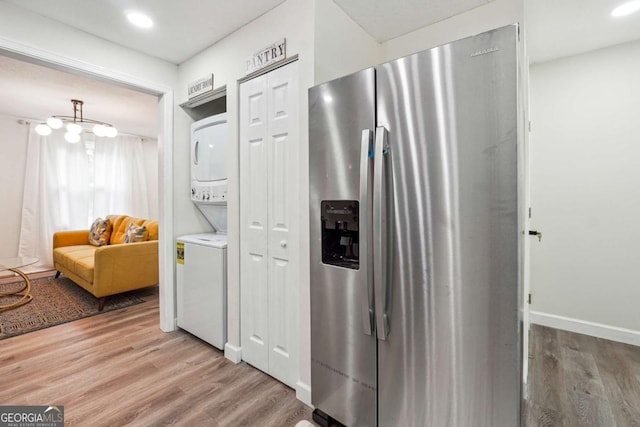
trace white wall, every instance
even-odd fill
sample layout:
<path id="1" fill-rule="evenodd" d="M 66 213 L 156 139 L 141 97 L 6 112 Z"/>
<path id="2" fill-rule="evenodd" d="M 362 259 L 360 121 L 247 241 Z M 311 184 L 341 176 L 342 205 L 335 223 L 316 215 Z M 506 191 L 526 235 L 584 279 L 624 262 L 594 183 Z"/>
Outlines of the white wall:
<path id="1" fill-rule="evenodd" d="M 17 118 L 6 116 L 0 116 L 0 169 L 2 176 L 2 183 L 0 187 L 0 228 L 0 234 L 2 241 L 0 248 L 0 258 L 7 257 L 14 257 L 18 255 L 18 248 L 22 210 L 24 175 L 26 160 L 28 132 L 28 124 L 19 124 Z"/>
<path id="2" fill-rule="evenodd" d="M 375 65 L 381 62 L 382 56 L 382 46 L 347 15 L 331 0 L 315 0 L 314 27 L 315 83 L 319 84 Z"/>
<path id="3" fill-rule="evenodd" d="M 532 227 L 543 232 L 542 242 L 532 241 L 531 279 L 533 296 L 532 321 L 570 329 L 615 339 L 616 328 L 628 329 L 627 338 L 640 333 L 640 290 L 637 266 L 640 258 L 638 217 L 640 202 L 640 41 L 536 65 L 531 68 L 531 185 L 533 209 Z"/>
<path id="4" fill-rule="evenodd" d="M 245 61 L 251 55 L 283 37 L 287 39 L 287 57 L 299 54 L 300 110 L 306 114 L 300 114 L 300 187 L 301 213 L 308 212 L 308 117 L 307 89 L 313 85 L 313 0 L 289 0 L 184 63 L 180 65 L 176 99 L 178 104 L 187 100 L 187 84 L 214 72 L 214 87 L 227 86 L 227 107 L 230 135 L 228 154 L 229 191 L 228 206 L 228 334 L 229 348 L 240 348 L 239 232 L 239 215 L 238 116 L 239 106 L 237 80 L 245 76 Z M 210 229 L 191 201 L 189 193 L 189 127 L 192 120 L 178 108 L 176 112 L 176 127 L 174 153 L 175 174 L 174 195 L 175 228 L 176 234 L 204 231 Z M 300 353 L 300 387 L 297 395 L 307 402 L 305 389 L 310 385 L 310 366 L 308 272 L 300 271 L 300 314 L 301 320 Z M 308 246 L 308 230 L 301 229 L 302 244 Z"/>
<path id="5" fill-rule="evenodd" d="M 382 44 L 382 56 L 384 62 L 429 48 L 433 47 L 500 27 L 523 21 L 523 0 L 495 0 L 484 5 L 442 21 L 388 41 Z"/>

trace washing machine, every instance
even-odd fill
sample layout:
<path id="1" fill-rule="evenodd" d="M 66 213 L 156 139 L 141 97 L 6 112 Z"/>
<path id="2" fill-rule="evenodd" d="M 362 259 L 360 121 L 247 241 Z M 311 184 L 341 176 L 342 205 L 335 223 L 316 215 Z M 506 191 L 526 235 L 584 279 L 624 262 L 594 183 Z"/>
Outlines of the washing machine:
<path id="1" fill-rule="evenodd" d="M 219 233 L 203 233 L 181 236 L 176 239 L 177 306 L 177 325 L 181 328 L 223 351 L 227 338 L 227 236 Z"/>

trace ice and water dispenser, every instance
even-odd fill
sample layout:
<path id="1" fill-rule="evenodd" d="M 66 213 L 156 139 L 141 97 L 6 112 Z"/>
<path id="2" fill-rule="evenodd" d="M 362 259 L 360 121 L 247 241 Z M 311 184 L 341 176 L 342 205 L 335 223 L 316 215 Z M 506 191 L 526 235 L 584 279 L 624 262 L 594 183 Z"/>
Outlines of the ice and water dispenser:
<path id="1" fill-rule="evenodd" d="M 359 269 L 359 205 L 358 201 L 339 200 L 335 201 L 321 201 L 321 208 L 322 236 L 322 262 L 326 264 L 353 269 Z"/>

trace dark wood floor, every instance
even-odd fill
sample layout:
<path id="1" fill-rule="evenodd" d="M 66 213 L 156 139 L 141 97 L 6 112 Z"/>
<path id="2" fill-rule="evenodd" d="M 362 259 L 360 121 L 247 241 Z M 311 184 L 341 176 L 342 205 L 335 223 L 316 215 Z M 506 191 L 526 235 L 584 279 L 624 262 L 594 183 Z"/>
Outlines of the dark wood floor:
<path id="1" fill-rule="evenodd" d="M 143 304 L 0 341 L 0 405 L 65 405 L 66 426 L 232 426 L 289 427 L 304 419 L 311 420 L 311 409 L 295 399 L 294 391 L 245 363 L 233 364 L 219 351 L 184 332 L 162 333 L 158 327 L 158 289 L 140 290 Z M 640 348 L 586 336 L 534 325 L 531 331 L 529 395 L 524 414 L 525 427 L 582 426 L 612 427 L 640 426 Z"/>
<path id="2" fill-rule="evenodd" d="M 158 327 L 158 288 L 142 291 L 143 304 L 0 341 L 0 405 L 64 405 L 66 426 L 260 426 L 288 427 L 311 417 L 311 409 L 296 399 L 294 391 L 245 363 L 235 364 L 224 358 L 223 353 L 184 332 L 163 333 Z"/>
<path id="3" fill-rule="evenodd" d="M 615 427 L 640 426 L 640 347 L 610 341 L 536 325 L 532 325 L 529 358 L 529 398 L 525 414 L 525 426 L 582 426 Z"/>

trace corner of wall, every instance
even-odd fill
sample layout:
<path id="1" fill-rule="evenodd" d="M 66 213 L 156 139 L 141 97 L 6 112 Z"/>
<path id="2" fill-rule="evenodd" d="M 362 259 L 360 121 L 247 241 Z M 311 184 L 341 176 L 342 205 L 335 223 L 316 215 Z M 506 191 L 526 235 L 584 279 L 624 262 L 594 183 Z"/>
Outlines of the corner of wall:
<path id="1" fill-rule="evenodd" d="M 365 68 L 373 66 L 379 63 L 382 56 L 381 45 L 338 6 L 332 0 L 315 0 L 315 10 L 313 21 L 314 82 L 317 84 L 358 71 Z"/>

